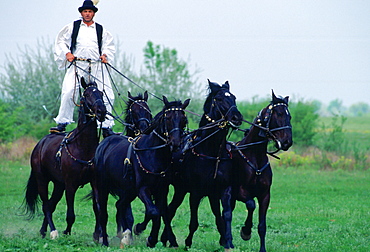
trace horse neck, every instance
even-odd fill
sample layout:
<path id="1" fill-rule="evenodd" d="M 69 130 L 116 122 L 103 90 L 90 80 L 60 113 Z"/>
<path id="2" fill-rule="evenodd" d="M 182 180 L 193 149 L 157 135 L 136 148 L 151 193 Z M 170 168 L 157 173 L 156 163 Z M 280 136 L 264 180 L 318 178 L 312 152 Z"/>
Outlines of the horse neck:
<path id="1" fill-rule="evenodd" d="M 92 149 L 97 146 L 97 145 L 99 141 L 98 135 L 97 124 L 96 120 L 93 120 L 90 116 L 84 115 L 83 116 L 81 112 L 79 115 L 78 124 L 75 130 L 74 134 L 76 137 L 75 141 L 80 145 L 80 146 L 85 147 L 88 149 Z"/>
<path id="2" fill-rule="evenodd" d="M 226 128 L 220 130 L 216 127 L 217 128 L 205 129 L 207 130 L 202 130 L 200 136 L 201 137 L 200 141 L 202 141 L 199 145 L 195 147 L 197 152 L 198 151 L 204 154 L 212 156 L 217 156 L 220 154 L 220 150 L 222 150 L 226 148 L 226 138 L 228 133 L 228 129 Z M 219 130 L 217 133 L 214 133 L 218 130 Z M 201 140 L 206 139 L 203 141 Z"/>
<path id="3" fill-rule="evenodd" d="M 267 146 L 268 142 L 266 138 L 264 137 L 259 136 L 259 133 L 261 129 L 253 125 L 248 133 L 239 143 L 240 146 L 246 145 L 250 146 L 242 150 L 242 152 L 251 158 L 258 160 L 265 160 L 267 156 L 266 154 L 267 152 Z M 253 143 L 257 143 L 254 146 Z"/>
<path id="4" fill-rule="evenodd" d="M 126 134 L 125 135 L 129 137 L 135 137 L 135 133 L 130 127 L 126 126 Z"/>

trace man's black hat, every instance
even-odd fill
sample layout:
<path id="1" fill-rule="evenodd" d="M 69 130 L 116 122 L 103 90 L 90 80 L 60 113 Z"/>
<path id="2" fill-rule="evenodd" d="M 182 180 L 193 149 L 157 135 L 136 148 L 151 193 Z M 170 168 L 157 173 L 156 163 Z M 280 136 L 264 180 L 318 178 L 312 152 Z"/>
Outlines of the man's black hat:
<path id="1" fill-rule="evenodd" d="M 84 1 L 82 6 L 78 8 L 78 10 L 80 13 L 84 10 L 89 9 L 95 11 L 93 12 L 97 12 L 98 10 L 98 8 L 94 6 L 93 2 L 90 0 L 86 0 Z"/>

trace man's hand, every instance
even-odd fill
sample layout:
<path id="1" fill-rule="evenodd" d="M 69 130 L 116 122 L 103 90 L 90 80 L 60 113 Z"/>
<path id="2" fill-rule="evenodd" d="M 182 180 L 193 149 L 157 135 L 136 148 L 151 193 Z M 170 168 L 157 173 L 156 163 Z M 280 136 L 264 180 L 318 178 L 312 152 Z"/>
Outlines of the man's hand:
<path id="1" fill-rule="evenodd" d="M 72 62 L 74 60 L 75 56 L 70 52 L 69 51 L 66 55 L 66 57 L 67 61 Z"/>
<path id="2" fill-rule="evenodd" d="M 104 63 L 108 63 L 107 55 L 105 54 L 104 54 L 100 56 L 101 62 Z"/>

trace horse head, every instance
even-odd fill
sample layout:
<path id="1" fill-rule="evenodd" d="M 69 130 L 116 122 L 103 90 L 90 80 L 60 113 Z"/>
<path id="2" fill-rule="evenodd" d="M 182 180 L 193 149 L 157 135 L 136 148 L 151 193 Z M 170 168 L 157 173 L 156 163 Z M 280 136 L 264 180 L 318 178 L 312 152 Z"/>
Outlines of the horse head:
<path id="1" fill-rule="evenodd" d="M 258 116 L 256 122 L 261 126 L 265 128 L 260 130 L 260 136 L 269 138 L 275 141 L 275 146 L 278 150 L 282 150 L 286 151 L 291 147 L 293 143 L 292 136 L 291 115 L 288 109 L 288 104 L 289 96 L 283 97 L 275 95 L 272 90 L 272 99 L 269 105 L 260 112 Z"/>
<path id="2" fill-rule="evenodd" d="M 88 115 L 92 117 L 96 117 L 99 122 L 104 122 L 105 118 L 107 112 L 106 107 L 103 101 L 103 92 L 99 91 L 95 82 L 86 83 L 84 78 L 82 76 L 81 83 L 81 84 L 84 89 L 83 95 L 82 96 L 80 102 L 84 110 L 85 115 Z"/>
<path id="3" fill-rule="evenodd" d="M 126 122 L 132 125 L 128 126 L 128 132 L 130 129 L 133 133 L 132 136 L 136 136 L 144 132 L 145 129 L 149 126 L 152 119 L 152 115 L 147 102 L 148 98 L 148 94 L 146 90 L 143 94 L 138 94 L 138 96 L 132 96 L 128 90 L 128 96 L 129 100 L 127 104 L 125 122 Z"/>
<path id="4" fill-rule="evenodd" d="M 171 151 L 176 151 L 180 146 L 181 140 L 186 126 L 188 122 L 184 109 L 190 104 L 190 99 L 188 99 L 183 103 L 180 101 L 175 101 L 169 102 L 167 98 L 163 96 L 164 107 L 160 113 L 155 117 L 154 121 L 157 121 L 157 127 L 156 131 L 165 138 L 167 143 L 170 147 Z"/>
<path id="5" fill-rule="evenodd" d="M 226 124 L 236 128 L 240 126 L 242 122 L 242 116 L 237 108 L 236 103 L 236 98 L 230 91 L 229 83 L 227 80 L 224 84 L 220 85 L 218 83 L 212 82 L 208 79 L 209 88 L 210 92 L 206 100 L 203 108 L 204 110 L 204 118 L 207 120 L 202 119 L 201 124 L 205 124 L 211 122 L 215 122 L 223 119 Z"/>

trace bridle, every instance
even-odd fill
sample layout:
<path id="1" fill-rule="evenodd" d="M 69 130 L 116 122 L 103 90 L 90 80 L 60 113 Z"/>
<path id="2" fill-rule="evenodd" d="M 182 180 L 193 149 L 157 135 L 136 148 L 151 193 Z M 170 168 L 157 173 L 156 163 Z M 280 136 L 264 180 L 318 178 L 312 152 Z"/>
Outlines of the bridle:
<path id="1" fill-rule="evenodd" d="M 85 96 L 83 94 L 80 99 L 80 104 L 83 104 L 83 106 L 80 106 L 80 109 L 83 109 L 83 113 L 88 116 L 94 120 L 96 119 L 96 115 L 93 110 L 92 108 L 94 107 L 96 103 L 101 102 L 103 105 L 104 103 L 102 99 L 103 98 L 99 98 L 95 100 L 93 104 L 89 105 L 89 104 L 85 102 L 86 100 Z M 90 85 L 85 89 L 84 93 L 89 89 L 93 88 L 95 90 L 92 90 L 93 94 L 97 91 L 100 92 L 96 86 Z M 86 109 L 89 113 L 87 115 L 85 112 Z"/>
<path id="2" fill-rule="evenodd" d="M 218 126 L 221 128 L 225 128 L 228 124 L 229 125 L 234 128 L 238 128 L 238 126 L 237 126 L 230 121 L 227 120 L 226 117 L 231 111 L 232 109 L 237 108 L 236 105 L 233 105 L 229 107 L 229 108 L 224 115 L 218 104 L 216 98 L 213 98 L 212 101 L 211 108 L 209 114 L 211 114 L 213 108 L 215 107 L 220 114 L 221 115 L 221 119 L 217 120 L 219 122 L 220 122 Z M 206 113 L 204 115 L 207 120 L 211 123 L 215 123 L 216 121 L 215 119 L 214 119 Z"/>
<path id="3" fill-rule="evenodd" d="M 151 114 L 151 111 L 149 110 L 147 102 L 144 100 L 132 100 L 132 102 L 130 106 L 127 111 L 132 121 L 132 124 L 127 125 L 128 128 L 134 132 L 135 136 L 137 136 L 141 134 L 142 132 L 136 126 L 134 121 L 133 120 L 133 112 L 132 108 L 134 105 L 138 105 L 139 106 Z M 150 125 L 150 121 L 149 119 L 144 117 L 140 117 L 137 121 L 137 123 L 141 123 L 139 122 L 143 121 L 147 122 L 148 127 Z"/>
<path id="4" fill-rule="evenodd" d="M 272 152 L 268 152 L 268 154 L 274 154 L 281 150 L 281 143 L 276 137 L 273 133 L 274 132 L 285 129 L 291 129 L 292 127 L 291 125 L 287 125 L 271 129 L 270 130 L 270 125 L 271 119 L 274 109 L 275 108 L 279 106 L 284 106 L 286 111 L 287 115 L 291 115 L 290 114 L 288 110 L 288 105 L 285 103 L 279 102 L 281 103 L 271 104 L 269 105 L 263 118 L 262 113 L 263 110 L 261 110 L 256 119 L 257 124 L 265 133 L 267 137 L 272 139 L 277 145 L 278 146 L 276 151 Z M 263 128 L 262 124 L 266 125 Z"/>

